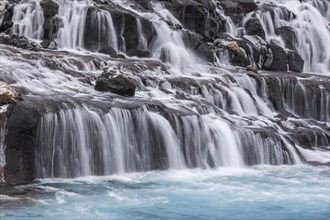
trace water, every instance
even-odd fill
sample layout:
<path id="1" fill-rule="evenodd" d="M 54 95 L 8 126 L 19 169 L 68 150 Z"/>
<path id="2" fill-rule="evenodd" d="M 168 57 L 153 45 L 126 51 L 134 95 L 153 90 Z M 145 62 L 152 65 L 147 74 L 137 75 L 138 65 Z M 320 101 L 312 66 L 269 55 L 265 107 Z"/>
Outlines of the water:
<path id="1" fill-rule="evenodd" d="M 95 176 L 83 177 L 75 179 L 49 179 L 37 180 L 29 185 L 15 186 L 16 190 L 30 192 L 29 198 L 25 199 L 1 196 L 1 219 L 130 219 L 244 219 L 326 219 L 330 218 L 329 203 L 329 167 L 291 166 L 257 166 L 246 169 L 221 168 L 214 170 L 202 170 L 198 169 L 175 171 L 157 171 L 100 177 Z"/>
<path id="2" fill-rule="evenodd" d="M 0 196 L 0 219 L 73 219 L 140 219 L 144 218 L 207 219 L 329 219 L 329 166 L 309 166 L 305 164 L 329 164 L 330 93 L 327 86 L 329 70 L 329 32 L 326 19 L 330 12 L 329 5 L 326 1 L 309 1 L 302 4 L 297 1 L 275 1 L 279 7 L 274 9 L 274 21 L 270 12 L 259 12 L 247 15 L 245 22 L 251 15 L 259 18 L 266 33 L 267 42 L 275 39 L 284 47 L 283 39 L 276 35 L 275 29 L 282 26 L 289 26 L 296 29 L 298 40 L 293 48 L 306 60 L 304 69 L 308 74 L 269 73 L 261 71 L 257 74 L 247 73 L 246 68 L 230 67 L 228 54 L 222 54 L 217 58 L 219 63 L 206 63 L 186 45 L 181 22 L 161 3 L 151 3 L 149 12 L 141 11 L 129 0 L 114 0 L 110 2 L 132 17 L 127 17 L 136 31 L 136 48 L 126 42 L 127 34 L 125 16 L 118 19 L 115 12 L 102 9 L 89 0 L 73 1 L 57 0 L 59 11 L 56 17 L 62 21 L 58 31 L 50 38 L 57 43 L 58 50 L 29 51 L 0 44 L 1 73 L 0 78 L 23 93 L 25 99 L 32 102 L 38 98 L 56 102 L 56 109 L 47 105 L 35 131 L 34 168 L 34 182 L 15 186 L 2 185 Z M 12 33 L 23 35 L 38 42 L 44 38 L 43 11 L 38 0 L 28 0 L 15 6 Z M 114 66 L 131 77 L 138 84 L 135 97 L 123 97 L 109 93 L 102 93 L 94 90 L 95 79 L 100 76 L 105 65 Z M 96 51 L 105 46 L 110 46 L 121 53 L 134 49 L 150 52 L 151 58 L 141 58 L 113 59 Z M 0 181 L 3 181 L 3 166 L 14 161 L 5 161 L 6 138 L 5 120 L 0 121 Z M 215 13 L 224 19 L 225 33 L 237 38 L 243 32 L 226 16 L 221 8 L 217 6 Z M 149 37 L 146 26 L 155 32 L 154 36 Z M 296 17 L 284 10 L 291 9 Z M 310 72 L 321 74 L 317 76 Z"/>

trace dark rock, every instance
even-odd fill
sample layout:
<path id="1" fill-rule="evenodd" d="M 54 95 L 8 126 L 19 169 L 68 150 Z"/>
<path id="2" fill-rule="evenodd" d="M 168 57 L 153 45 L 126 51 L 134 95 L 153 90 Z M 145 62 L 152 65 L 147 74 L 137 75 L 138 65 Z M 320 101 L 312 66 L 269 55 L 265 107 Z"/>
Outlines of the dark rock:
<path id="1" fill-rule="evenodd" d="M 210 40 L 217 38 L 218 34 L 225 30 L 225 22 L 224 18 L 220 17 L 216 11 L 216 7 L 212 2 L 205 0 L 189 0 L 187 1 L 164 1 L 165 6 L 182 24 L 185 29 L 195 32 Z M 174 24 L 174 28 L 180 29 L 182 28 Z"/>
<path id="2" fill-rule="evenodd" d="M 298 41 L 297 40 L 297 34 L 294 28 L 287 26 L 282 26 L 284 27 L 276 28 L 276 31 L 275 29 L 276 34 L 281 36 L 284 42 L 286 47 L 291 50 L 294 50 L 296 45 Z"/>
<path id="3" fill-rule="evenodd" d="M 249 59 L 245 52 L 241 49 L 238 49 L 240 50 L 236 53 L 232 53 L 231 51 L 230 55 L 231 54 L 230 58 L 231 56 L 231 61 L 230 61 L 232 65 L 243 66 L 241 67 L 246 67 L 251 64 Z"/>
<path id="4" fill-rule="evenodd" d="M 2 22 L 0 25 L 0 32 L 4 32 L 9 29 L 12 28 L 14 23 L 11 21 L 7 22 Z"/>
<path id="5" fill-rule="evenodd" d="M 1 33 L 0 36 L 0 43 L 9 45 L 24 49 L 36 51 L 40 50 L 40 48 L 36 43 L 29 41 L 26 37 L 22 36 L 15 35 L 7 35 L 3 33 Z"/>
<path id="6" fill-rule="evenodd" d="M 119 95 L 126 96 L 134 96 L 136 87 L 136 83 L 135 83 L 134 79 L 131 78 L 122 74 L 117 74 L 119 75 L 107 77 L 102 75 L 102 76 L 97 79 L 94 89 L 98 91 L 107 92 L 111 92 Z"/>
<path id="7" fill-rule="evenodd" d="M 284 48 L 281 47 L 275 44 L 272 44 L 272 43 L 268 45 L 269 50 L 268 51 L 266 60 L 264 66 L 264 68 L 268 70 L 281 71 L 287 71 L 287 54 Z"/>
<path id="8" fill-rule="evenodd" d="M 243 39 L 246 43 L 248 45 L 252 48 L 253 56 L 253 58 L 258 68 L 262 68 L 264 64 L 266 58 L 267 50 L 267 43 L 260 37 L 256 35 L 254 36 L 245 35 L 244 34 Z M 242 44 L 244 43 L 240 42 L 238 43 Z"/>
<path id="9" fill-rule="evenodd" d="M 132 57 L 134 56 L 142 58 L 150 57 L 151 55 L 152 54 L 148 51 L 138 50 L 128 50 L 127 53 L 128 56 Z"/>
<path id="10" fill-rule="evenodd" d="M 107 46 L 102 48 L 97 52 L 109 55 L 112 57 L 116 57 L 117 53 L 117 51 L 113 48 L 111 46 Z"/>
<path id="11" fill-rule="evenodd" d="M 40 2 L 40 4 L 43 9 L 44 16 L 45 20 L 49 19 L 53 17 L 58 14 L 59 5 L 55 2 L 51 0 L 44 0 Z"/>
<path id="12" fill-rule="evenodd" d="M 0 13 L 3 13 L 3 17 L 2 22 L 0 25 L 0 33 L 8 31 L 13 25 L 12 19 L 13 15 L 14 8 L 14 4 L 8 4 L 5 6 L 5 10 L 2 12 Z"/>
<path id="13" fill-rule="evenodd" d="M 42 48 L 49 49 L 57 49 L 57 43 L 55 41 L 49 40 L 43 40 L 40 44 Z"/>
<path id="14" fill-rule="evenodd" d="M 241 22 L 246 14 L 250 12 L 255 10 L 257 7 L 257 5 L 254 0 L 221 0 L 223 1 L 218 1 L 218 4 L 222 7 L 224 11 L 226 16 L 229 16 L 235 24 L 237 24 Z"/>
<path id="15" fill-rule="evenodd" d="M 288 54 L 288 62 L 289 70 L 291 71 L 298 72 L 302 72 L 304 65 L 304 61 L 299 54 L 293 51 L 289 51 Z"/>
<path id="16" fill-rule="evenodd" d="M 263 39 L 265 39 L 265 33 L 261 24 L 258 18 L 250 18 L 245 24 L 245 28 L 247 36 L 248 35 L 256 35 L 262 38 Z"/>
<path id="17" fill-rule="evenodd" d="M 45 21 L 43 25 L 44 31 L 43 39 L 50 40 L 54 40 L 60 28 L 62 28 L 64 25 L 62 19 L 58 17 L 54 17 L 46 20 Z"/>

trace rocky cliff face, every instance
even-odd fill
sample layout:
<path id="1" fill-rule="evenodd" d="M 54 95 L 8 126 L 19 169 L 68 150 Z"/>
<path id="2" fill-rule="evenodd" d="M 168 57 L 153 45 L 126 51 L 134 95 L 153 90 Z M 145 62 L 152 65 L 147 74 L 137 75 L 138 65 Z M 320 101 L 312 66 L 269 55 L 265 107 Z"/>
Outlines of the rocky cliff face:
<path id="1" fill-rule="evenodd" d="M 330 140 L 329 126 L 330 118 L 329 49 L 329 28 L 325 20 L 330 11 L 330 4 L 325 0 L 322 8 L 314 1 L 302 3 L 295 1 L 284 4 L 272 4 L 250 0 L 221 1 L 187 0 L 174 1 L 168 0 L 128 0 L 122 1 L 112 0 L 77 1 L 53 0 L 31 0 L 27 1 L 8 1 L 2 9 L 2 21 L 0 29 L 1 65 L 0 78 L 24 97 L 10 104 L 0 118 L 1 132 L 0 161 L 5 161 L 4 178 L 7 182 L 22 182 L 44 177 L 73 177 L 83 175 L 105 175 L 117 173 L 158 169 L 253 165 L 258 164 L 329 163 L 328 153 Z M 312 22 L 320 22 L 318 27 Z"/>

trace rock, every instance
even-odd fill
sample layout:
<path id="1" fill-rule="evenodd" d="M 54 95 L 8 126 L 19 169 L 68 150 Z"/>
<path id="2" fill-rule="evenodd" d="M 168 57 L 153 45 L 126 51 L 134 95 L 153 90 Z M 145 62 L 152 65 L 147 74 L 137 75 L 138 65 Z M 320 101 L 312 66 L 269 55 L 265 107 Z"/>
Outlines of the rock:
<path id="1" fill-rule="evenodd" d="M 254 0 L 221 0 L 223 1 L 218 1 L 218 2 L 224 11 L 226 16 L 229 16 L 233 21 L 236 24 L 240 23 L 243 19 L 246 14 L 253 11 L 257 8 L 257 5 Z"/>
<path id="2" fill-rule="evenodd" d="M 22 36 L 15 35 L 7 35 L 3 33 L 1 33 L 0 36 L 0 43 L 15 46 L 24 49 L 36 51 L 40 50 L 40 48 L 36 43 L 29 41 L 26 37 Z"/>
<path id="3" fill-rule="evenodd" d="M 58 32 L 64 25 L 62 18 L 58 17 L 52 17 L 54 18 L 50 18 L 46 20 L 45 20 L 43 25 L 44 31 L 43 39 L 55 40 L 54 39 Z"/>
<path id="4" fill-rule="evenodd" d="M 253 67 L 252 65 L 248 65 L 246 69 L 249 71 L 251 71 L 255 73 L 258 73 L 258 70 Z"/>
<path id="5" fill-rule="evenodd" d="M 230 59 L 231 59 L 230 61 L 232 65 L 235 65 L 245 67 L 251 64 L 249 59 L 244 50 L 240 48 L 239 47 L 239 51 L 236 53 L 231 53 Z"/>
<path id="6" fill-rule="evenodd" d="M 7 32 L 13 25 L 12 19 L 13 15 L 14 8 L 14 4 L 11 4 L 4 2 L 2 4 L 1 2 L 0 19 L 0 33 L 3 32 Z"/>
<path id="7" fill-rule="evenodd" d="M 23 100 L 21 94 L 17 92 L 13 89 L 7 84 L 5 82 L 1 82 L 0 80 L 0 106 L 3 105 L 17 103 L 15 102 Z"/>
<path id="8" fill-rule="evenodd" d="M 225 19 L 219 16 L 215 9 L 216 9 L 214 4 L 207 0 L 188 0 L 186 1 L 168 1 L 164 2 L 165 7 L 175 16 L 175 18 L 179 20 L 184 28 L 191 31 L 195 32 L 199 34 L 205 38 L 211 40 L 217 38 L 218 34 L 224 31 L 226 22 Z M 177 25 L 173 25 L 176 29 L 178 28 Z"/>
<path id="9" fill-rule="evenodd" d="M 119 95 L 126 96 L 134 96 L 135 94 L 136 84 L 133 78 L 126 76 L 118 71 L 114 68 L 110 68 L 110 69 L 105 71 L 96 81 L 96 83 L 94 89 L 98 91 L 105 92 L 111 92 Z"/>
<path id="10" fill-rule="evenodd" d="M 242 38 L 246 43 L 248 46 L 249 44 L 252 49 L 253 54 L 253 58 L 258 68 L 262 68 L 264 64 L 266 58 L 267 50 L 267 43 L 260 37 L 256 35 L 252 36 L 246 35 L 245 34 Z M 242 42 L 239 43 L 242 44 Z"/>
<path id="11" fill-rule="evenodd" d="M 117 53 L 117 52 L 114 48 L 110 46 L 107 46 L 102 48 L 97 52 L 101 53 L 106 54 L 112 57 L 116 57 Z"/>
<path id="12" fill-rule="evenodd" d="M 275 30 L 276 34 L 281 36 L 284 42 L 286 47 L 291 50 L 294 50 L 296 45 L 298 41 L 297 40 L 297 34 L 294 28 L 287 26 L 283 26 L 279 28 L 276 28 Z"/>
<path id="13" fill-rule="evenodd" d="M 59 5 L 55 2 L 52 0 L 44 0 L 40 2 L 41 7 L 43 8 L 43 12 L 45 20 L 49 19 L 53 17 L 58 14 Z"/>
<path id="14" fill-rule="evenodd" d="M 304 65 L 304 61 L 301 56 L 297 53 L 293 51 L 288 51 L 288 62 L 289 70 L 291 71 L 298 72 L 302 72 Z"/>
<path id="15" fill-rule="evenodd" d="M 137 50 L 128 50 L 127 53 L 128 56 L 132 57 L 134 56 L 142 58 L 150 57 L 151 55 L 152 54 L 148 51 L 139 50 L 135 49 Z"/>
<path id="16" fill-rule="evenodd" d="M 40 44 L 42 48 L 49 49 L 53 49 L 51 50 L 57 49 L 57 43 L 55 41 L 47 40 L 43 40 Z"/>
<path id="17" fill-rule="evenodd" d="M 265 40 L 265 33 L 261 24 L 258 18 L 251 18 L 246 22 L 244 27 L 247 35 L 256 35 L 260 37 Z"/>
<path id="18" fill-rule="evenodd" d="M 275 44 L 272 44 L 272 43 L 268 45 L 269 50 L 268 51 L 266 60 L 264 65 L 265 69 L 269 70 L 280 71 L 287 71 L 287 54 L 285 50 L 285 49 Z"/>

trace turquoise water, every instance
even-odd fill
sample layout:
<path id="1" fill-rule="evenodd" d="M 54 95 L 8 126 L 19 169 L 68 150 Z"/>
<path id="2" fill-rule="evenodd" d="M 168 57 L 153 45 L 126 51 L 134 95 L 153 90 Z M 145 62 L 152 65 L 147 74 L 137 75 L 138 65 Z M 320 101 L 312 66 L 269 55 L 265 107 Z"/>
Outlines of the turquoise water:
<path id="1" fill-rule="evenodd" d="M 38 180 L 31 184 L 14 187 L 18 190 L 26 192 L 26 196 L 18 198 L 14 196 L 1 196 L 1 206 L 0 219 L 136 219 L 330 219 L 329 202 L 330 171 L 328 167 L 294 166 L 259 166 L 243 169 L 222 168 L 215 170 L 202 170 L 198 169 L 175 171 L 155 171 L 144 173 L 135 173 L 103 177 L 84 177 L 73 179 L 50 179 Z"/>

